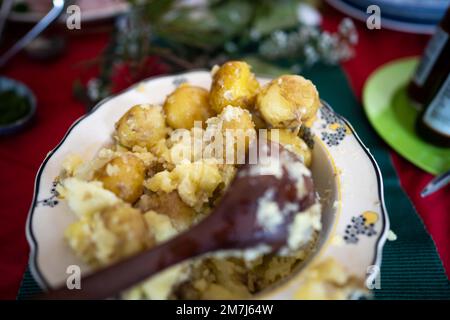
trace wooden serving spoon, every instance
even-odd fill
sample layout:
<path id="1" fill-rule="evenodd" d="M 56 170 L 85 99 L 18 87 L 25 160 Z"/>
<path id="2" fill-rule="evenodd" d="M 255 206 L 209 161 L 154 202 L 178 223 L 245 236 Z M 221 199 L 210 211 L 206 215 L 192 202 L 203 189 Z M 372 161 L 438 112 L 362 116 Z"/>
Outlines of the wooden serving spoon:
<path id="1" fill-rule="evenodd" d="M 262 167 L 262 163 L 241 165 L 235 177 L 219 204 L 209 216 L 185 232 L 147 251 L 138 254 L 87 276 L 81 280 L 81 289 L 68 290 L 65 286 L 37 297 L 39 299 L 100 299 L 109 298 L 156 273 L 178 263 L 208 253 L 221 250 L 251 248 L 261 244 L 269 245 L 275 252 L 287 244 L 288 228 L 295 215 L 299 212 L 304 210 L 314 203 L 314 190 L 312 180 L 309 176 L 301 175 L 296 178 L 292 177 L 292 164 L 299 164 L 301 160 L 293 153 L 278 145 L 272 144 L 271 151 L 278 147 L 279 152 L 272 152 L 266 160 L 273 161 L 269 166 Z M 266 196 L 269 191 L 272 199 L 284 213 L 284 220 L 274 228 L 267 228 L 258 216 L 258 200 Z M 300 197 L 297 187 L 299 182 L 303 184 L 304 191 Z M 297 204 L 295 209 L 289 209 L 293 203 Z"/>

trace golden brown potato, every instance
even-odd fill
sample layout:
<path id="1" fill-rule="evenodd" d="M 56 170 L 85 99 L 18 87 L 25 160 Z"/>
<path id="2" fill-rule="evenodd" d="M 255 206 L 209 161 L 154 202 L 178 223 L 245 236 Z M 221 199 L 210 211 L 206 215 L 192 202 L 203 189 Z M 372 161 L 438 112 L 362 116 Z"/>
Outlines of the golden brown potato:
<path id="1" fill-rule="evenodd" d="M 210 155 L 217 159 L 223 159 L 229 164 L 233 163 L 244 156 L 249 144 L 256 136 L 256 132 L 251 113 L 247 110 L 238 107 L 234 107 L 229 105 L 223 109 L 223 110 L 217 117 L 211 118 L 207 121 L 206 135 L 207 139 L 204 155 Z"/>
<path id="2" fill-rule="evenodd" d="M 116 260 L 134 254 L 152 246 L 154 243 L 154 237 L 150 233 L 146 227 L 145 221 L 140 211 L 129 206 L 122 205 L 101 212 L 101 216 L 105 227 L 117 237 L 116 248 L 114 251 L 114 256 L 112 260 Z"/>
<path id="3" fill-rule="evenodd" d="M 106 208 L 101 211 L 72 223 L 65 231 L 65 238 L 72 249 L 85 261 L 95 266 L 104 266 L 121 259 L 139 252 L 154 245 L 155 241 L 154 235 L 148 230 L 144 219 L 140 211 L 124 204 L 119 204 L 114 206 Z"/>
<path id="4" fill-rule="evenodd" d="M 254 103 L 255 96 L 259 88 L 259 84 L 247 63 L 239 61 L 231 61 L 222 65 L 213 76 L 211 89 L 210 92 L 210 105 L 218 114 L 228 105 L 245 108 L 251 108 Z"/>
<path id="5" fill-rule="evenodd" d="M 194 121 L 200 121 L 204 123 L 207 119 L 213 115 L 213 113 L 209 105 L 209 92 L 203 88 L 186 84 L 182 84 L 173 92 L 167 97 L 163 107 L 168 125 L 174 129 L 191 129 L 194 125 Z"/>
<path id="6" fill-rule="evenodd" d="M 133 204 L 141 195 L 143 191 L 143 184 L 145 176 L 145 167 L 143 162 L 137 157 L 131 154 L 125 154 L 114 158 L 95 173 L 95 179 L 102 182 L 104 188 L 109 190 L 125 201 Z"/>
<path id="7" fill-rule="evenodd" d="M 169 193 L 162 192 L 156 193 L 152 192 L 148 194 L 143 195 L 137 204 L 138 208 L 143 212 L 153 210 L 157 212 L 168 216 L 176 229 L 180 231 L 188 228 L 192 223 L 196 215 L 196 213 L 193 208 L 184 203 L 176 190 Z"/>
<path id="8" fill-rule="evenodd" d="M 219 118 L 223 120 L 222 129 L 225 130 L 241 130 L 245 131 L 248 130 L 254 130 L 255 124 L 253 123 L 252 116 L 249 111 L 238 107 L 227 106 L 223 110 L 219 116 Z"/>
<path id="9" fill-rule="evenodd" d="M 312 82 L 298 75 L 285 75 L 273 80 L 260 91 L 256 98 L 256 107 L 260 112 L 266 122 L 276 128 L 283 128 L 296 127 L 314 117 L 320 105 L 320 99 L 316 88 Z"/>
<path id="10" fill-rule="evenodd" d="M 142 104 L 133 107 L 126 112 L 116 124 L 116 130 L 115 139 L 122 145 L 131 149 L 134 146 L 146 147 L 148 149 L 157 144 L 162 139 L 167 135 L 167 129 L 163 112 L 162 107 L 154 105 Z"/>
<path id="11" fill-rule="evenodd" d="M 222 131 L 223 130 L 225 134 L 225 143 L 227 143 L 226 137 L 227 131 L 231 131 L 232 135 L 234 132 L 234 140 L 235 160 L 242 160 L 242 158 L 237 158 L 242 156 L 239 151 L 244 155 L 251 141 L 256 137 L 255 124 L 253 123 L 252 116 L 249 111 L 241 108 L 228 106 L 222 112 L 220 117 L 223 119 Z M 225 146 L 229 151 L 230 146 L 227 144 Z M 244 141 L 244 145 L 242 144 L 242 140 Z M 243 145 L 244 149 L 241 149 Z M 241 137 L 244 136 L 244 139 Z"/>
<path id="12" fill-rule="evenodd" d="M 291 151 L 296 153 L 304 161 L 305 165 L 309 167 L 312 159 L 312 155 L 311 151 L 303 140 L 295 133 L 288 129 L 271 129 L 268 133 L 268 138 L 271 140 L 279 143 L 287 149 Z"/>
<path id="13" fill-rule="evenodd" d="M 255 128 L 256 130 L 263 129 L 267 129 L 267 124 L 264 120 L 259 112 L 253 109 L 251 113 L 253 122 L 255 124 Z"/>

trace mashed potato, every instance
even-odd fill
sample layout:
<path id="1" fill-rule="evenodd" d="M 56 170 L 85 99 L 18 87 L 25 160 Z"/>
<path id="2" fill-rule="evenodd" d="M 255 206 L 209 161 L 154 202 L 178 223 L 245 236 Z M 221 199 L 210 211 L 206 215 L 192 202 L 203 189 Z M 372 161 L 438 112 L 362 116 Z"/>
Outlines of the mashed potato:
<path id="1" fill-rule="evenodd" d="M 200 208 L 204 203 L 208 202 L 214 191 L 223 180 L 217 165 L 208 161 L 200 161 L 192 163 L 183 163 L 178 165 L 170 172 L 166 170 L 159 172 L 149 179 L 145 185 L 150 191 L 157 192 L 162 192 L 169 193 L 175 190 L 177 190 L 182 200 L 188 205 L 194 208 Z"/>
<path id="2" fill-rule="evenodd" d="M 304 164 L 301 173 L 310 172 L 305 168 L 312 162 L 311 151 L 291 127 L 293 123 L 313 119 L 318 107 L 318 96 L 312 83 L 296 76 L 284 76 L 259 92 L 259 84 L 246 63 L 230 62 L 221 67 L 214 75 L 211 90 L 184 85 L 167 97 L 164 107 L 144 104 L 133 106 L 116 122 L 113 144 L 100 150 L 94 158 L 86 161 L 74 154 L 63 162 L 58 192 L 78 219 L 67 228 L 65 235 L 68 246 L 83 260 L 96 269 L 150 248 L 175 236 L 209 214 L 214 208 L 236 174 L 236 155 L 227 161 L 226 154 L 230 151 L 246 153 L 249 143 L 258 136 L 254 120 L 258 113 L 258 128 L 280 128 L 279 142 L 302 157 Z M 218 299 L 249 298 L 292 273 L 296 266 L 304 260 L 313 247 L 320 228 L 320 206 L 314 205 L 296 219 L 289 229 L 289 246 L 295 249 L 271 255 L 264 245 L 246 250 L 234 250 L 216 253 L 169 268 L 123 293 L 126 299 Z M 242 132 L 225 143 L 227 130 Z M 293 86 L 303 89 L 300 96 L 286 92 Z M 195 120 L 204 121 L 205 125 L 192 127 Z M 224 148 L 225 153 L 217 153 L 217 144 Z M 269 133 L 271 140 L 276 135 Z M 268 205 L 261 210 L 269 210 Z"/>

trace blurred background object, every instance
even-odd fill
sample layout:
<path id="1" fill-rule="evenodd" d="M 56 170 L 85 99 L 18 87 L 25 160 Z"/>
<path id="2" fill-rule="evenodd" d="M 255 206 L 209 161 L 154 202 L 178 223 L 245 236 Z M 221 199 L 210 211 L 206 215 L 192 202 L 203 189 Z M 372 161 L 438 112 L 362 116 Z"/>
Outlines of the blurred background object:
<path id="1" fill-rule="evenodd" d="M 4 27 L 7 19 L 13 6 L 13 0 L 5 0 L 3 1 L 2 1 L 0 9 L 0 41 L 3 34 Z"/>
<path id="2" fill-rule="evenodd" d="M 450 0 L 433 0 L 429 1 L 425 0 L 343 0 L 343 1 L 351 4 L 365 11 L 370 5 L 375 5 L 379 6 L 383 14 L 383 16 L 400 21 L 415 21 L 432 24 L 436 25 L 443 17 L 443 14 L 450 3 Z"/>
<path id="3" fill-rule="evenodd" d="M 390 62 L 376 71 L 365 84 L 364 95 L 364 107 L 369 120 L 379 135 L 394 149 L 417 166 L 433 174 L 441 174 L 450 169 L 450 42 L 450 6 L 435 29 L 435 32 L 425 49 L 420 62 L 413 58 Z"/>
<path id="4" fill-rule="evenodd" d="M 438 146 L 450 148 L 450 6 L 445 15 L 437 27 L 433 36 L 425 50 L 420 63 L 408 87 L 408 92 L 411 99 L 418 104 L 422 112 L 418 117 L 416 123 L 416 133 L 423 139 L 428 142 Z"/>
<path id="5" fill-rule="evenodd" d="M 321 15 L 318 10 L 321 1 L 314 0 L 252 1 L 222 0 L 201 1 L 146 0 L 142 1 L 131 1 L 131 10 L 117 21 L 112 41 L 101 58 L 99 78 L 90 80 L 85 89 L 81 86 L 77 87 L 78 96 L 91 105 L 117 90 L 111 81 L 120 69 L 127 68 L 130 72 L 130 82 L 126 86 L 137 81 L 149 73 L 144 70 L 149 56 L 156 56 L 170 68 L 170 73 L 195 68 L 209 68 L 216 64 L 239 57 L 250 61 L 257 73 L 268 74 L 274 72 L 274 63 L 282 66 L 294 73 L 301 72 L 317 63 L 336 64 L 352 57 L 353 47 L 357 42 L 358 36 L 352 21 L 345 18 L 334 33 L 320 30 Z"/>
<path id="6" fill-rule="evenodd" d="M 74 0 L 72 4 L 77 5 L 80 7 L 82 14 L 82 22 L 89 22 L 112 18 L 127 11 L 128 9 L 128 4 L 126 0 Z M 14 2 L 13 10 L 9 16 L 9 20 L 13 22 L 28 23 L 36 23 L 51 9 L 51 2 L 47 0 L 13 0 Z M 65 24 L 66 19 L 66 15 L 64 15 L 60 18 L 60 22 Z"/>
<path id="7" fill-rule="evenodd" d="M 44 17 L 37 22 L 36 25 L 21 38 L 10 48 L 0 56 L 0 68 L 2 67 L 15 55 L 37 37 L 54 21 L 62 14 L 65 8 L 65 0 L 53 0 L 52 3 L 53 5 Z"/>
<path id="8" fill-rule="evenodd" d="M 18 132 L 27 126 L 32 119 L 36 111 L 36 99 L 34 95 L 28 87 L 22 83 L 6 77 L 0 77 L 0 136 L 13 134 Z"/>
<path id="9" fill-rule="evenodd" d="M 442 18 L 446 9 L 450 4 L 450 0 L 435 0 L 431 1 L 421 0 L 325 0 L 332 6 L 350 16 L 361 21 L 365 22 L 368 16 L 367 8 L 374 5 L 379 7 L 382 14 L 382 27 L 398 31 L 423 34 L 433 34 L 436 25 Z"/>
<path id="10" fill-rule="evenodd" d="M 422 190 L 421 195 L 422 197 L 426 197 L 448 185 L 450 182 L 450 170 L 440 175 L 435 177 L 430 183 L 426 185 L 426 187 Z"/>
<path id="11" fill-rule="evenodd" d="M 411 102 L 406 89 L 413 76 L 414 72 L 417 67 L 419 58 L 404 58 L 388 62 L 376 70 L 365 83 L 363 94 L 363 106 L 367 117 L 370 123 L 382 139 L 401 155 L 423 170 L 436 175 L 446 171 L 450 168 L 450 149 L 448 148 L 437 146 L 428 142 L 416 133 L 416 122 L 420 117 L 420 113 Z"/>
<path id="12" fill-rule="evenodd" d="M 26 46 L 25 50 L 29 57 L 36 60 L 51 60 L 56 58 L 62 54 L 65 49 L 66 45 L 66 38 L 60 35 L 56 35 L 52 36 L 40 36 L 33 40 Z"/>

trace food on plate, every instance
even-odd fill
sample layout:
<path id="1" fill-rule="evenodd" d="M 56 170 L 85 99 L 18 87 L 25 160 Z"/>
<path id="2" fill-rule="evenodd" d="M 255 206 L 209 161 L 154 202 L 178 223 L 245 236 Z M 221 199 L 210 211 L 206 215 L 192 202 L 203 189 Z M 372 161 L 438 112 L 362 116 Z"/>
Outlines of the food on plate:
<path id="1" fill-rule="evenodd" d="M 216 153 L 216 157 L 220 157 L 221 153 L 223 159 L 233 162 L 237 161 L 237 157 L 240 155 L 244 155 L 249 145 L 256 137 L 255 124 L 253 123 L 252 116 L 248 110 L 242 108 L 229 105 L 223 109 L 221 113 L 217 117 L 213 117 L 207 120 L 206 137 L 212 136 L 216 139 L 215 143 L 221 143 L 221 147 L 211 142 L 210 146 L 215 148 Z M 220 138 L 221 142 L 217 139 Z"/>
<path id="2" fill-rule="evenodd" d="M 167 123 L 171 128 L 176 129 L 184 128 L 185 129 L 190 129 L 194 126 L 194 122 L 198 121 L 203 123 L 214 114 L 209 105 L 209 91 L 203 88 L 186 84 L 182 84 L 172 92 L 167 98 L 163 106 L 166 117 Z"/>
<path id="3" fill-rule="evenodd" d="M 186 83 L 173 90 L 162 106 L 151 104 L 136 105 L 126 110 L 115 125 L 112 143 L 100 149 L 94 159 L 84 159 L 74 154 L 63 162 L 57 190 L 59 194 L 67 203 L 77 220 L 66 229 L 65 238 L 68 245 L 77 256 L 95 269 L 150 248 L 177 235 L 210 214 L 228 190 L 239 165 L 238 153 L 246 154 L 250 143 L 265 135 L 299 156 L 299 162 L 288 168 L 290 174 L 312 177 L 309 167 L 314 160 L 311 151 L 298 132 L 298 125 L 313 121 L 319 105 L 318 93 L 311 82 L 299 76 L 286 75 L 272 81 L 260 91 L 258 82 L 246 62 L 232 61 L 224 64 L 213 73 L 210 91 Z M 185 262 L 163 271 L 123 293 L 121 297 L 133 299 L 207 299 L 250 298 L 291 274 L 313 252 L 321 226 L 321 206 L 317 199 L 313 199 L 313 204 L 297 213 L 289 227 L 288 249 L 270 253 L 264 244 L 243 250 L 235 249 L 211 254 Z M 274 222 L 280 213 L 268 194 L 258 201 L 258 214 L 265 223 Z M 260 174 L 279 175 L 280 170 L 272 163 Z M 193 121 L 202 121 L 204 126 L 193 126 Z M 227 157 L 232 149 L 234 157 Z M 299 192 L 307 187 L 299 185 Z"/>
<path id="4" fill-rule="evenodd" d="M 130 148 L 135 146 L 147 148 L 150 148 L 158 143 L 162 139 L 164 139 L 167 133 L 167 129 L 165 117 L 161 106 L 142 104 L 133 107 L 124 114 L 116 124 L 116 131 L 114 136 L 120 145 Z"/>
<path id="5" fill-rule="evenodd" d="M 272 81 L 263 87 L 256 97 L 256 108 L 260 113 L 262 117 L 267 123 L 276 128 L 288 128 L 297 127 L 304 123 L 313 120 L 320 105 L 320 101 L 318 91 L 312 82 L 301 76 L 295 75 L 284 75 L 272 80 Z"/>
<path id="6" fill-rule="evenodd" d="M 214 162 L 204 161 L 180 163 L 172 171 L 166 170 L 157 173 L 152 177 L 148 179 L 145 185 L 147 189 L 153 192 L 162 192 L 169 193 L 176 190 L 183 202 L 192 207 L 200 209 L 203 205 L 208 202 L 213 193 L 222 181 L 222 177 L 219 168 Z"/>
<path id="7" fill-rule="evenodd" d="M 143 212 L 155 212 L 164 217 L 167 218 L 168 224 L 177 231 L 183 231 L 192 225 L 197 214 L 195 210 L 184 202 L 177 191 L 171 191 L 173 192 L 148 193 L 144 194 L 139 200 L 136 206 L 138 208 Z"/>
<path id="8" fill-rule="evenodd" d="M 209 96 L 211 107 L 219 114 L 223 109 L 229 105 L 248 109 L 252 107 L 259 88 L 259 84 L 255 76 L 251 71 L 250 67 L 247 63 L 240 61 L 231 61 L 224 64 L 216 70 L 213 69 L 212 83 Z"/>
<path id="9" fill-rule="evenodd" d="M 143 191 L 143 184 L 145 176 L 145 167 L 142 160 L 132 154 L 123 154 L 112 159 L 95 173 L 95 180 L 101 181 L 104 188 L 113 192 L 117 196 L 127 202 L 134 203 L 141 195 Z"/>
<path id="10" fill-rule="evenodd" d="M 367 295 L 367 290 L 362 288 L 361 287 L 360 280 L 351 275 L 339 262 L 332 258 L 327 258 L 321 261 L 313 263 L 306 268 L 299 278 L 299 286 L 294 295 L 294 299 L 305 300 L 344 300 L 355 294 L 360 294 Z"/>
<path id="11" fill-rule="evenodd" d="M 68 199 L 70 208 L 80 218 L 66 229 L 65 236 L 73 250 L 88 263 L 94 266 L 103 266 L 151 247 L 154 243 L 154 237 L 149 231 L 144 217 L 139 210 L 134 208 L 117 197 L 111 192 L 102 188 L 101 183 L 97 182 L 87 182 L 72 178 L 67 178 L 64 183 L 64 187 L 60 189 L 64 197 Z"/>
<path id="12" fill-rule="evenodd" d="M 289 129 L 281 129 L 277 130 L 268 130 L 268 139 L 274 139 L 290 151 L 295 153 L 302 159 L 306 166 L 311 166 L 312 156 L 311 149 L 307 145 L 303 139 L 297 134 L 293 131 Z"/>

